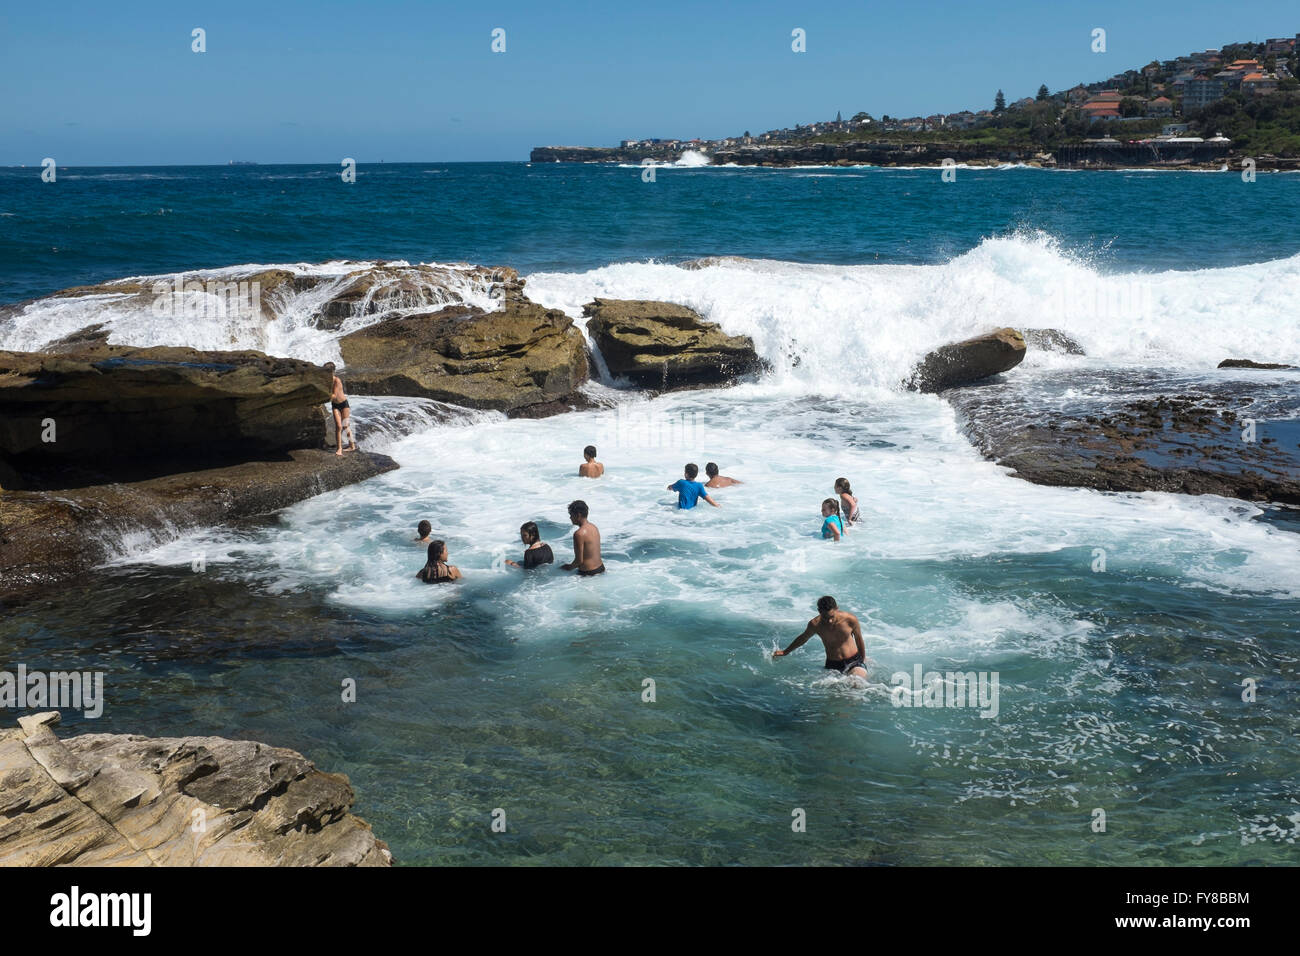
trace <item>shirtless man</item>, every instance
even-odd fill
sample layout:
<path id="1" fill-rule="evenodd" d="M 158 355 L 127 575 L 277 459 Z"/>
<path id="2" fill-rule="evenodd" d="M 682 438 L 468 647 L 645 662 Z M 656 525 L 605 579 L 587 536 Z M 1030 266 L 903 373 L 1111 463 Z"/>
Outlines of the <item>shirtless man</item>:
<path id="1" fill-rule="evenodd" d="M 578 473 L 580 477 L 595 478 L 602 477 L 605 469 L 604 465 L 596 460 L 596 456 L 597 452 L 595 446 L 589 445 L 585 447 L 583 452 L 585 461 L 579 468 Z"/>
<path id="2" fill-rule="evenodd" d="M 865 647 L 858 618 L 853 614 L 839 610 L 835 598 L 823 595 L 817 602 L 819 616 L 809 621 L 807 628 L 786 649 L 773 651 L 773 658 L 786 656 L 806 642 L 815 634 L 822 639 L 827 656 L 824 667 L 865 679 L 868 675 L 865 666 Z"/>
<path id="3" fill-rule="evenodd" d="M 719 468 L 716 463 L 710 462 L 705 465 L 705 472 L 709 479 L 705 484 L 705 488 L 724 488 L 729 486 L 742 484 L 741 481 L 725 476 L 719 475 Z"/>
<path id="4" fill-rule="evenodd" d="M 574 560 L 560 567 L 565 571 L 577 569 L 579 576 L 590 576 L 604 573 L 606 569 L 602 560 L 600 548 L 600 534 L 598 528 L 588 520 L 589 507 L 583 500 L 575 500 L 569 505 L 568 510 L 571 523 L 578 527 L 573 536 Z"/>
<path id="5" fill-rule="evenodd" d="M 357 450 L 354 434 L 350 422 L 350 404 L 344 392 L 342 383 L 338 376 L 333 374 L 335 370 L 335 363 L 329 363 L 324 367 L 332 374 L 331 406 L 336 428 L 337 448 L 336 455 L 340 456 L 344 453 L 343 440 L 343 431 L 347 431 L 350 443 L 349 451 Z"/>

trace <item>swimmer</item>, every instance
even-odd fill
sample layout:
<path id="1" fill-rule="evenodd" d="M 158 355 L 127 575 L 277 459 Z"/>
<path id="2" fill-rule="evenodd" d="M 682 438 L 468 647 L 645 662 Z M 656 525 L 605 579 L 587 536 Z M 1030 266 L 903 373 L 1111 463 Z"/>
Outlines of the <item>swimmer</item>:
<path id="1" fill-rule="evenodd" d="M 805 630 L 784 650 L 775 650 L 772 655 L 774 659 L 788 655 L 806 642 L 815 634 L 821 638 L 826 652 L 825 668 L 865 679 L 868 675 L 865 666 L 865 647 L 859 620 L 855 615 L 838 609 L 835 599 L 830 596 L 822 596 L 817 603 L 819 616 L 809 621 Z"/>

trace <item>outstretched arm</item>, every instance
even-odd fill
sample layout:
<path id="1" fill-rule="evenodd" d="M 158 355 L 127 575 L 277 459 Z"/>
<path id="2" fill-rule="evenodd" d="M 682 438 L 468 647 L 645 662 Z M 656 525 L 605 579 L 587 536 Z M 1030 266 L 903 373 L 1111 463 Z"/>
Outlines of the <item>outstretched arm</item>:
<path id="1" fill-rule="evenodd" d="M 706 494 L 702 497 L 706 502 L 715 507 L 719 507 L 719 504 Z"/>
<path id="2" fill-rule="evenodd" d="M 786 649 L 774 651 L 773 656 L 774 658 L 788 655 L 808 641 L 811 636 L 815 633 L 812 623 L 809 623 L 804 632 L 797 637 Z"/>

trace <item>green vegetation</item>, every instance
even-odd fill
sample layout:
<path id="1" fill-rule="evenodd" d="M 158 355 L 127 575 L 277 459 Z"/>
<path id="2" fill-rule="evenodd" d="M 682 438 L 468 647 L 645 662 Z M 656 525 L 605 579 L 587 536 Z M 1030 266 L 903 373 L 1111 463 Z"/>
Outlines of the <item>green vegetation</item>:
<path id="1" fill-rule="evenodd" d="M 1233 149 L 1249 154 L 1271 154 L 1279 156 L 1300 156 L 1300 84 L 1293 79 L 1280 84 L 1279 92 L 1271 95 L 1245 99 L 1239 94 L 1232 94 L 1189 117 L 1191 123 L 1203 135 L 1211 136 L 1218 132 L 1233 140 Z"/>

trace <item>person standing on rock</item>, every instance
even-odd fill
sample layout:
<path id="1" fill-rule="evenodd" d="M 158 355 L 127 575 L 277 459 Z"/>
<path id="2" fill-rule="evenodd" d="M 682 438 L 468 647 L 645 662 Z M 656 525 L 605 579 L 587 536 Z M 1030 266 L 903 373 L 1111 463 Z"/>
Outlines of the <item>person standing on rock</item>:
<path id="1" fill-rule="evenodd" d="M 347 431 L 350 444 L 348 451 L 356 451 L 357 447 L 350 419 L 350 404 L 345 393 L 340 378 L 334 374 L 336 367 L 334 363 L 329 363 L 324 367 L 332 374 L 331 397 L 331 406 L 336 428 L 337 449 L 335 454 L 341 457 L 344 452 L 343 441 L 343 431 Z"/>
<path id="2" fill-rule="evenodd" d="M 591 576 L 604 573 L 605 569 L 601 555 L 599 529 L 588 520 L 589 510 L 588 506 L 583 500 L 575 500 L 568 507 L 570 522 L 578 527 L 573 536 L 574 560 L 561 566 L 562 570 L 577 570 L 580 576 Z"/>
<path id="3" fill-rule="evenodd" d="M 772 651 L 773 659 L 788 655 L 806 642 L 815 634 L 821 638 L 826 652 L 825 668 L 865 679 L 868 675 L 865 665 L 865 647 L 859 620 L 855 615 L 839 609 L 834 597 L 824 596 L 817 601 L 819 616 L 809 621 L 807 627 L 786 649 Z"/>

